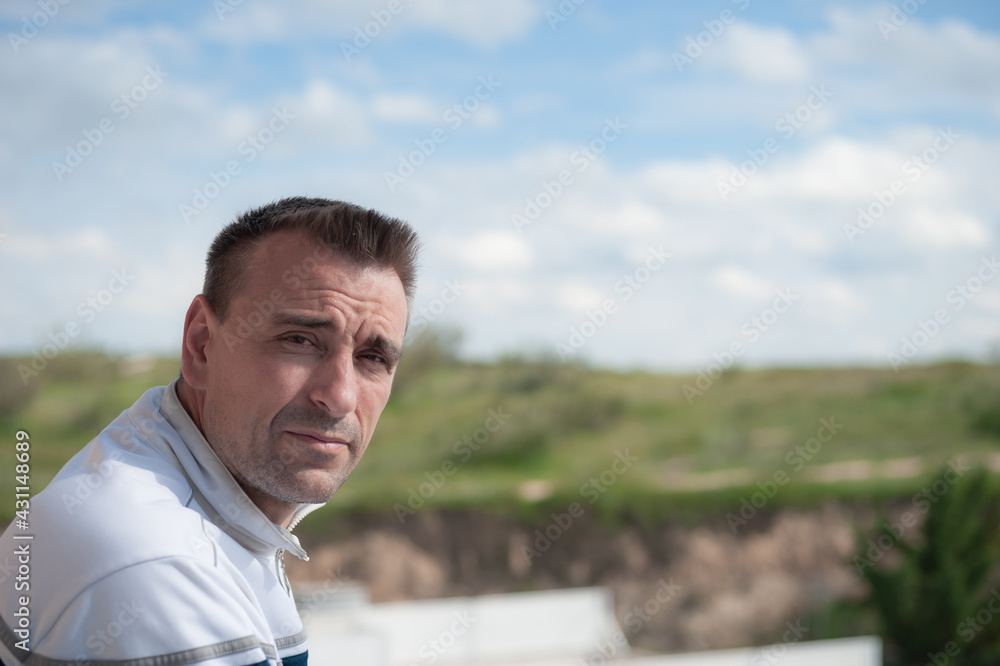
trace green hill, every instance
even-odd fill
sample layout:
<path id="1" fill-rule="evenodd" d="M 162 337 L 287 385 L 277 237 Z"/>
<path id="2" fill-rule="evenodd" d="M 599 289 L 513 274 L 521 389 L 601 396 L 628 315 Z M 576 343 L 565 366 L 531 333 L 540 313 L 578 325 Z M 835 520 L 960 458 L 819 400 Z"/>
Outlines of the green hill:
<path id="1" fill-rule="evenodd" d="M 540 514 L 579 501 L 611 519 L 626 514 L 651 518 L 691 511 L 729 512 L 756 493 L 779 506 L 807 504 L 822 498 L 890 497 L 910 494 L 956 455 L 997 469 L 1000 457 L 1000 366 L 950 363 L 901 369 L 818 368 L 729 371 L 716 378 L 700 396 L 683 387 L 696 385 L 697 377 L 597 370 L 577 365 L 510 359 L 487 365 L 451 360 L 432 343 L 411 348 L 366 457 L 326 511 L 421 509 L 427 507 L 470 507 Z M 25 359 L 0 358 L 0 431 L 9 444 L 0 450 L 5 469 L 13 469 L 15 431 L 28 430 L 32 444 L 32 491 L 40 491 L 64 462 L 149 387 L 170 382 L 178 373 L 177 359 L 115 359 L 99 353 L 80 352 L 59 356 L 25 386 L 16 369 Z M 3 519 L 13 515 L 13 474 L 0 479 Z"/>

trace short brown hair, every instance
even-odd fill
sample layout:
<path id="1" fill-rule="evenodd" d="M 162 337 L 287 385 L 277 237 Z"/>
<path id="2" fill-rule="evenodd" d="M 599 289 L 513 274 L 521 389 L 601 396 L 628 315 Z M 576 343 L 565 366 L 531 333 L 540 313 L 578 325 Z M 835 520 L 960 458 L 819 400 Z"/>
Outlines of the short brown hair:
<path id="1" fill-rule="evenodd" d="M 221 322 L 225 320 L 230 304 L 244 282 L 247 265 L 260 240 L 270 234 L 282 231 L 299 230 L 363 268 L 371 266 L 394 269 L 401 281 L 408 304 L 412 303 L 416 278 L 416 262 L 419 246 L 417 235 L 407 223 L 349 203 L 317 198 L 292 197 L 280 200 L 245 212 L 218 234 L 208 252 L 203 294 Z"/>

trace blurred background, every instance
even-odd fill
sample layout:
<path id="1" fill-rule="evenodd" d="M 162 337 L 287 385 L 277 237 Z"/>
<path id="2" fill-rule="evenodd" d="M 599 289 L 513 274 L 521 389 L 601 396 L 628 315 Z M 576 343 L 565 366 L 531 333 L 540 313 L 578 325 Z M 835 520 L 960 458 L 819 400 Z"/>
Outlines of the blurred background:
<path id="1" fill-rule="evenodd" d="M 175 378 L 183 312 L 200 289 L 206 248 L 222 226 L 249 207 L 294 194 L 342 199 L 407 219 L 423 237 L 422 269 L 405 358 L 371 450 L 333 502 L 300 526 L 314 558 L 287 564 L 297 586 L 341 590 L 359 583 L 373 603 L 591 586 L 609 590 L 613 617 L 635 651 L 674 652 L 778 644 L 792 622 L 810 627 L 798 641 L 879 634 L 888 663 L 925 663 L 939 653 L 956 663 L 996 663 L 1000 626 L 986 604 L 997 584 L 995 475 L 1000 468 L 1000 270 L 996 155 L 1000 146 L 1000 6 L 988 1 L 613 3 L 602 0 L 382 0 L 349 2 L 224 0 L 162 4 L 12 0 L 0 6 L 0 118 L 0 427 L 32 432 L 35 489 L 145 389 Z M 679 590 L 641 621 L 631 613 L 671 580 Z"/>

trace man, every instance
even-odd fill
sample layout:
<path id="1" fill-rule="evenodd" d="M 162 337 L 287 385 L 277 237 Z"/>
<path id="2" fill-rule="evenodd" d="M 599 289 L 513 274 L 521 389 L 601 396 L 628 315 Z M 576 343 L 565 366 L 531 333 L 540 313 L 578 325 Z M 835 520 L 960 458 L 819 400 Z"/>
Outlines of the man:
<path id="1" fill-rule="evenodd" d="M 284 550 L 305 560 L 305 553 L 291 530 L 306 514 L 329 500 L 361 459 L 388 398 L 405 331 L 415 283 L 416 235 L 405 223 L 341 202 L 293 197 L 250 211 L 219 233 L 208 254 L 204 293 L 195 297 L 184 321 L 181 377 L 169 386 L 151 389 L 66 464 L 49 486 L 30 501 L 30 528 L 10 527 L 0 540 L 0 559 L 27 546 L 29 574 L 0 577 L 0 659 L 7 666 L 59 666 L 92 661 L 118 666 L 233 665 L 263 664 L 305 666 L 308 646 L 281 563 Z"/>

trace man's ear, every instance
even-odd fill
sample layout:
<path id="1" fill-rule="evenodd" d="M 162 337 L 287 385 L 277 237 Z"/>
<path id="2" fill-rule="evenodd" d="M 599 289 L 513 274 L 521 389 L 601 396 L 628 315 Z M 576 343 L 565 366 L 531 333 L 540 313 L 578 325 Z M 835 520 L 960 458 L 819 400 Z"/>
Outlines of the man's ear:
<path id="1" fill-rule="evenodd" d="M 193 300 L 189 307 L 185 318 L 183 334 L 181 366 L 185 381 L 193 388 L 197 390 L 203 390 L 207 387 L 208 375 L 208 349 L 212 336 L 218 332 L 218 321 L 215 314 L 204 295 L 199 294 Z"/>

